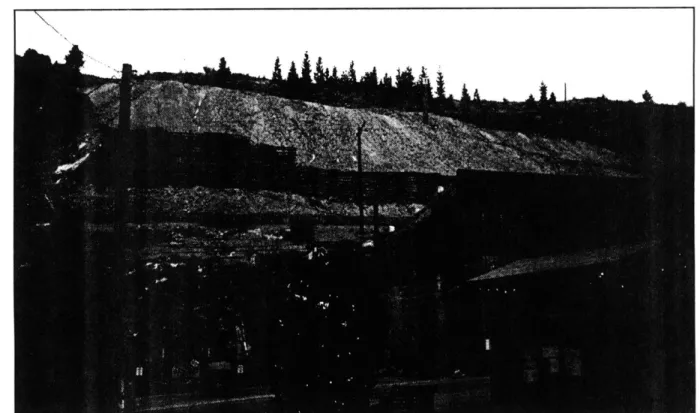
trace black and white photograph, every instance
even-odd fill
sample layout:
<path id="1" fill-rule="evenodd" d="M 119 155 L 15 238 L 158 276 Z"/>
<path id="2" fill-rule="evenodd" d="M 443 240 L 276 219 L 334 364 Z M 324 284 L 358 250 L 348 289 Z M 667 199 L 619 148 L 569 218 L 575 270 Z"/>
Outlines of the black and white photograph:
<path id="1" fill-rule="evenodd" d="M 4 300 L 9 311 L 6 397 L 17 413 L 556 413 L 694 412 L 696 408 L 695 221 L 695 7 L 681 4 L 576 7 L 452 2 L 447 5 L 413 4 L 247 3 L 151 2 L 111 8 L 97 2 L 72 5 L 25 2 L 3 12 L 13 20 L 13 70 L 7 62 L 13 144 L 7 151 L 9 214 L 7 257 L 13 262 Z"/>

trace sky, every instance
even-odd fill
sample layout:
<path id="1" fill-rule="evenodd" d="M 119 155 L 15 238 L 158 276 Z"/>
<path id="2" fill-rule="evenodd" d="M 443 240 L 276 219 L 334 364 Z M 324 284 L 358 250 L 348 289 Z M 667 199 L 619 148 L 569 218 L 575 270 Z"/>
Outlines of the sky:
<path id="1" fill-rule="evenodd" d="M 425 65 L 434 87 L 437 70 L 442 70 L 446 83 L 447 93 L 459 98 L 464 83 L 471 94 L 477 88 L 482 99 L 524 101 L 531 93 L 537 98 L 542 80 L 561 101 L 566 83 L 568 98 L 598 97 L 604 94 L 611 99 L 640 101 L 644 91 L 648 89 L 657 103 L 693 102 L 693 17 L 691 9 L 522 10 L 335 10 L 81 11 L 42 11 L 42 17 L 85 53 L 116 69 L 129 62 L 137 71 L 200 72 L 204 66 L 217 67 L 220 57 L 225 57 L 232 72 L 271 77 L 275 57 L 280 57 L 284 77 L 292 60 L 300 67 L 305 51 L 309 52 L 313 66 L 320 55 L 326 67 L 337 66 L 340 74 L 353 60 L 359 77 L 375 65 L 381 77 L 385 72 L 395 78 L 397 68 L 411 66 L 416 76 Z M 17 11 L 16 16 L 16 52 L 21 55 L 30 47 L 62 63 L 71 45 L 31 11 Z M 87 57 L 84 72 L 106 77 L 119 74 Z"/>

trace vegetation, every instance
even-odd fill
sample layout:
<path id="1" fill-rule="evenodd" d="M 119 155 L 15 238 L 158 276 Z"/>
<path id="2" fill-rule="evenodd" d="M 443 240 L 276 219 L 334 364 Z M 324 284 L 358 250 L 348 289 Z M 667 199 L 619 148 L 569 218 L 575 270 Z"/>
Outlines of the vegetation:
<path id="1" fill-rule="evenodd" d="M 645 129 L 651 123 L 647 112 L 652 111 L 656 114 L 691 121 L 692 111 L 684 104 L 670 106 L 654 104 L 652 95 L 646 90 L 642 96 L 645 103 L 612 101 L 604 97 L 572 100 L 565 102 L 558 101 L 554 93 L 549 93 L 544 80 L 539 86 L 539 100 L 532 95 L 523 102 L 481 100 L 478 88 L 471 95 L 464 84 L 459 101 L 446 96 L 446 80 L 441 70 L 437 73 L 436 88 L 434 93 L 425 66 L 417 76 L 412 67 L 398 68 L 394 78 L 386 73 L 380 78 L 376 68 L 364 73 L 358 80 L 354 61 L 350 62 L 348 69 L 340 74 L 334 65 L 330 71 L 319 55 L 312 73 L 311 59 L 307 51 L 303 57 L 300 75 L 294 62 L 290 62 L 287 76 L 283 78 L 280 58 L 275 59 L 271 80 L 233 73 L 222 57 L 217 70 L 205 67 L 203 73 L 148 73 L 138 76 L 136 80 L 177 80 L 188 84 L 213 85 L 225 88 L 252 91 L 294 99 L 301 99 L 329 105 L 356 108 L 381 108 L 423 112 L 423 120 L 430 113 L 453 118 L 485 128 L 540 134 L 547 138 L 586 142 L 610 149 L 637 159 L 647 156 L 644 143 Z M 66 56 L 69 68 L 79 66 L 83 58 L 74 49 Z M 96 83 L 95 79 L 83 78 L 83 82 Z"/>

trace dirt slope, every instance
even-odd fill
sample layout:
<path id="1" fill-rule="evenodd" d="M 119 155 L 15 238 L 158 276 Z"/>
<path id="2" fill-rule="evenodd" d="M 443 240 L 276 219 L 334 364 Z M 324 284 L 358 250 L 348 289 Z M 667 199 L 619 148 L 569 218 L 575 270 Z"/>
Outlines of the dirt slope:
<path id="1" fill-rule="evenodd" d="M 174 81 L 146 81 L 135 85 L 133 90 L 132 127 L 161 127 L 178 132 L 233 132 L 250 136 L 253 142 L 298 148 L 298 164 L 346 170 L 356 170 L 356 131 L 358 126 L 367 121 L 363 138 L 363 165 L 367 171 L 401 171 L 434 172 L 453 176 L 459 168 L 545 173 L 625 175 L 626 162 L 611 151 L 578 142 L 574 143 L 509 132 L 486 130 L 448 118 L 431 115 L 429 125 L 422 123 L 422 114 L 382 110 L 352 109 L 286 99 L 268 95 L 186 84 Z M 102 123 L 118 126 L 118 84 L 105 84 L 90 95 Z"/>

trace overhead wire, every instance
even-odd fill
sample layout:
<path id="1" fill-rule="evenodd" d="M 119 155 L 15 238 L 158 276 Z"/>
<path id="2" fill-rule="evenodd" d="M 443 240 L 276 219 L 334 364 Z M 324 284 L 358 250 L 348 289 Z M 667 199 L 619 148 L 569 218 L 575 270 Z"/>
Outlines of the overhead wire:
<path id="1" fill-rule="evenodd" d="M 70 44 L 73 46 L 77 45 L 72 42 L 52 25 L 42 16 L 35 10 L 34 13 L 48 26 L 55 32 Z M 101 61 L 82 51 L 83 55 L 88 58 L 112 70 L 117 73 L 121 73 L 121 71 L 116 69 L 105 63 Z"/>

